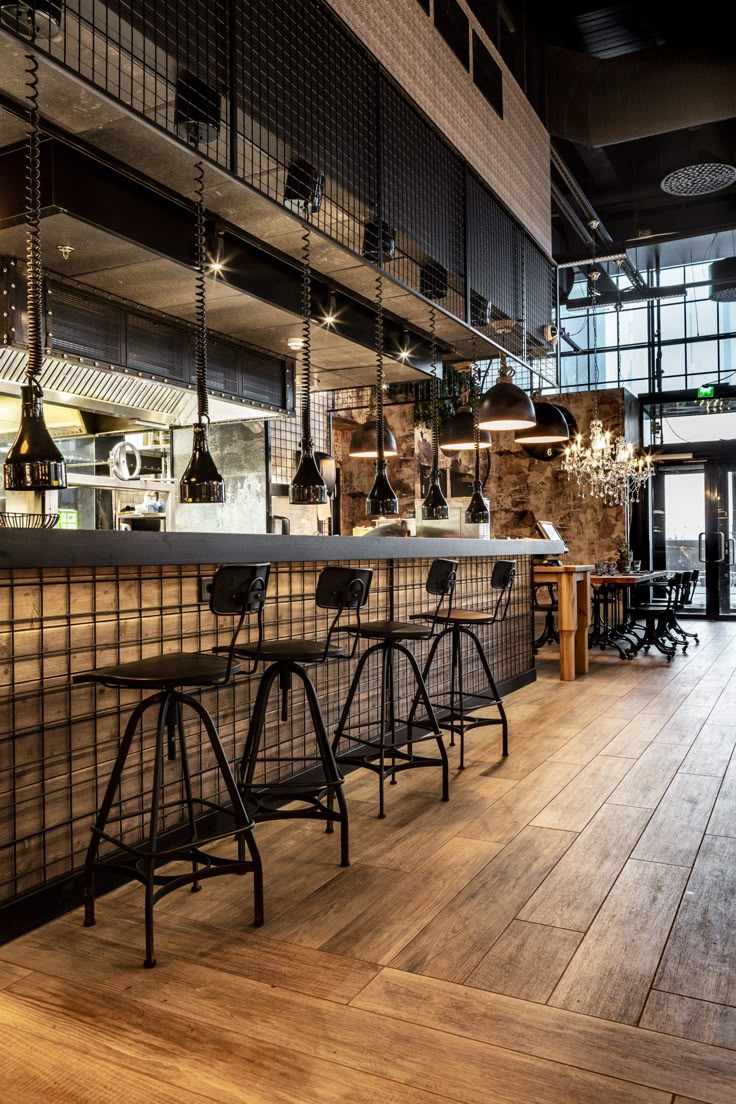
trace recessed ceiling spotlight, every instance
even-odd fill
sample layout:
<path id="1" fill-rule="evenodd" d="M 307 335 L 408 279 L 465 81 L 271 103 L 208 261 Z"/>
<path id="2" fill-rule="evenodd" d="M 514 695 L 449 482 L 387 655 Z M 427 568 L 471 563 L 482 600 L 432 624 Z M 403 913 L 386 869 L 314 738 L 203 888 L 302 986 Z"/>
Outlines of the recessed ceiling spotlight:
<path id="1" fill-rule="evenodd" d="M 736 166 L 716 161 L 703 161 L 676 169 L 665 176 L 660 186 L 665 193 L 676 196 L 694 196 L 707 194 L 727 188 L 736 182 Z"/>
<path id="2" fill-rule="evenodd" d="M 302 350 L 304 346 L 304 338 L 288 338 L 287 341 L 287 345 L 289 349 L 295 352 L 298 352 Z"/>
<path id="3" fill-rule="evenodd" d="M 71 255 L 75 250 L 74 246 L 67 244 L 58 244 L 56 247 L 62 257 L 64 261 L 68 261 Z"/>

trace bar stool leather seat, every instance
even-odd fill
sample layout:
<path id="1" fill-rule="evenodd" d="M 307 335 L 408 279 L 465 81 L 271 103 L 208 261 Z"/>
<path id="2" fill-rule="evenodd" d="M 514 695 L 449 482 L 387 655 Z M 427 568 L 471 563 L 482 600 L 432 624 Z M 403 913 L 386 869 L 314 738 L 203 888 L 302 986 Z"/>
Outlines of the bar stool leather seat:
<path id="1" fill-rule="evenodd" d="M 174 652 L 108 666 L 75 676 L 75 683 L 94 683 L 112 687 L 121 687 L 164 690 L 184 686 L 204 686 L 225 680 L 228 672 L 228 659 L 207 653 Z M 230 668 L 230 674 L 238 673 L 241 666 L 234 662 Z M 230 648 L 222 648 L 222 652 L 228 652 Z"/>
<path id="2" fill-rule="evenodd" d="M 300 639 L 290 639 L 265 641 L 259 651 L 255 646 L 237 646 L 234 654 L 240 658 L 258 659 L 267 662 L 289 661 L 305 663 L 320 662 L 324 659 L 341 658 L 345 655 L 343 649 L 340 645 L 330 643 L 326 646 L 325 641 Z"/>
<path id="3" fill-rule="evenodd" d="M 409 639 L 419 640 L 427 638 L 427 631 L 419 626 L 411 622 L 385 620 L 369 622 L 362 624 L 359 633 L 361 637 L 382 640 L 396 640 Z M 355 634 L 358 630 L 352 630 Z"/>
<path id="4" fill-rule="evenodd" d="M 452 610 L 438 613 L 428 612 L 412 615 L 413 619 L 431 622 L 438 624 L 486 624 L 493 623 L 494 616 L 486 611 L 452 609 Z"/>

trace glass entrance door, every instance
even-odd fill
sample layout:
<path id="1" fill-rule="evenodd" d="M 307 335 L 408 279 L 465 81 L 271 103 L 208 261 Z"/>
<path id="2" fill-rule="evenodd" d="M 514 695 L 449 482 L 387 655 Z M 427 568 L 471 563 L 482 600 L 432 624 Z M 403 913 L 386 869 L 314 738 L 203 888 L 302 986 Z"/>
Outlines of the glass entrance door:
<path id="1" fill-rule="evenodd" d="M 699 571 L 698 579 L 689 613 L 714 619 L 736 617 L 736 464 L 713 459 L 702 463 L 663 467 L 655 478 L 652 499 L 652 532 L 655 569 L 662 567 L 672 571 Z"/>

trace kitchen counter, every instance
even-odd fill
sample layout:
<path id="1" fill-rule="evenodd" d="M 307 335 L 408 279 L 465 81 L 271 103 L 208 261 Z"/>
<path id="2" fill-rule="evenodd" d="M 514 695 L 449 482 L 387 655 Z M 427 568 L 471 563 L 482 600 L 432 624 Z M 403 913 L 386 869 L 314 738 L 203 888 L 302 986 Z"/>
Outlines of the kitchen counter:
<path id="1" fill-rule="evenodd" d="M 446 537 L 304 536 L 253 534 L 174 533 L 52 530 L 0 530 L 0 568 L 112 567 L 132 566 L 136 567 L 237 562 L 334 562 L 352 560 L 405 560 L 441 557 L 508 557 L 564 553 L 564 543 L 539 539 L 467 539 Z"/>

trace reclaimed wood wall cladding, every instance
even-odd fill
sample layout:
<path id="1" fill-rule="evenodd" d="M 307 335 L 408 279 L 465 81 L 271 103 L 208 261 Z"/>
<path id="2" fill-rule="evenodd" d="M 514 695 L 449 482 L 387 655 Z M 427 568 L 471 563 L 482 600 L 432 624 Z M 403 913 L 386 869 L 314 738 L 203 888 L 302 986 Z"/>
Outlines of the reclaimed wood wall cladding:
<path id="1" fill-rule="evenodd" d="M 0 902 L 7 901 L 80 867 L 87 846 L 90 826 L 114 760 L 121 732 L 140 694 L 70 683 L 73 675 L 92 668 L 169 651 L 205 651 L 229 641 L 232 621 L 215 617 L 198 600 L 198 577 L 212 575 L 214 566 L 29 570 L 0 573 Z M 273 565 L 265 620 L 267 637 L 325 637 L 330 614 L 315 608 L 314 594 L 321 563 L 285 563 Z M 507 622 L 486 632 L 485 643 L 499 680 L 507 680 L 531 669 L 530 560 L 519 556 L 517 581 Z M 432 605 L 423 588 L 429 560 L 361 562 L 375 571 L 367 616 L 405 618 Z M 270 778 L 291 774 L 314 749 L 301 693 L 295 693 L 289 722 L 279 720 L 276 696 L 272 699 L 267 732 Z M 229 686 L 202 692 L 202 701 L 213 714 L 228 756 L 234 763 L 241 752 L 258 678 L 238 676 Z M 150 793 L 155 714 L 152 710 L 132 751 L 122 782 L 119 813 L 132 814 L 125 830 L 130 841 L 142 834 Z M 310 669 L 321 698 L 329 732 L 334 729 L 356 661 L 345 660 Z M 463 560 L 457 602 L 469 608 L 488 608 L 492 558 Z M 185 717 L 195 792 L 204 798 L 219 796 L 210 752 L 202 743 L 198 720 Z M 180 764 L 166 761 L 165 828 L 180 822 Z M 371 664 L 355 709 L 365 717 L 375 713 L 378 667 Z M 401 666 L 396 674 L 400 716 L 407 713 L 410 684 Z M 479 664 L 469 654 L 466 660 L 466 682 L 469 692 L 483 687 Z M 436 669 L 429 689 L 443 689 L 450 669 L 447 656 Z M 419 659 L 426 655 L 428 644 L 416 645 Z M 255 639 L 255 624 L 245 630 Z"/>

